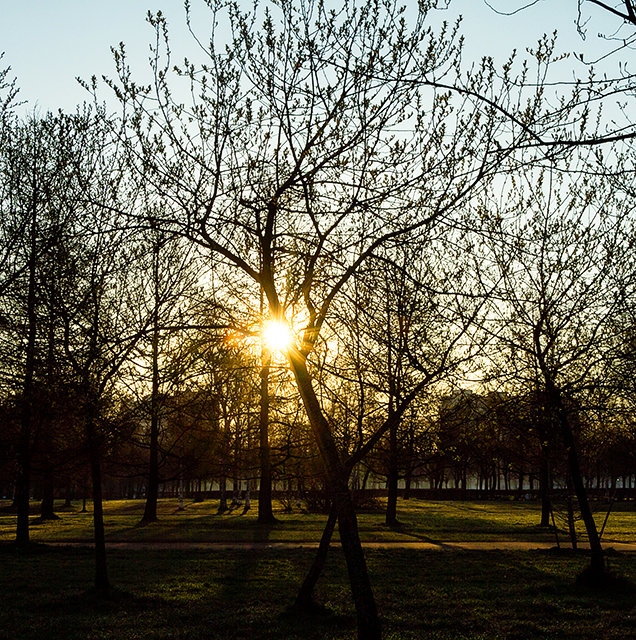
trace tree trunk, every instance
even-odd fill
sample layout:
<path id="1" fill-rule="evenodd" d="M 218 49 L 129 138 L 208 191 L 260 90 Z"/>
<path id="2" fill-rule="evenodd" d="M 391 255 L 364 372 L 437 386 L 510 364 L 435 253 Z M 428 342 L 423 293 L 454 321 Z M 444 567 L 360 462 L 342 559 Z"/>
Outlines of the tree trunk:
<path id="1" fill-rule="evenodd" d="M 71 508 L 72 506 L 73 489 L 71 484 L 69 482 L 66 486 L 64 508 Z"/>
<path id="2" fill-rule="evenodd" d="M 299 590 L 294 603 L 294 608 L 310 610 L 316 606 L 314 602 L 313 595 L 315 587 L 325 565 L 329 547 L 337 518 L 335 506 L 332 503 L 327 522 L 323 531 L 318 549 L 312 565 Z"/>
<path id="3" fill-rule="evenodd" d="M 325 467 L 334 508 L 337 515 L 340 538 L 347 566 L 350 584 L 357 615 L 358 636 L 359 640 L 379 640 L 381 633 L 380 623 L 359 536 L 356 515 L 348 485 L 348 474 L 339 456 L 329 425 L 323 415 L 313 388 L 304 357 L 296 351 L 291 351 L 289 360 Z"/>
<path id="4" fill-rule="evenodd" d="M 30 441 L 29 430 L 21 430 L 18 455 L 18 466 L 16 479 L 15 500 L 17 512 L 16 544 L 21 547 L 27 547 L 30 539 L 29 532 L 29 518 L 30 508 L 29 504 L 30 490 Z M 31 420 L 27 418 L 27 424 Z"/>
<path id="5" fill-rule="evenodd" d="M 550 523 L 551 499 L 551 476 L 549 464 L 547 448 L 542 446 L 541 449 L 541 457 L 540 476 L 539 480 L 541 499 L 541 516 L 540 527 L 549 527 Z"/>
<path id="6" fill-rule="evenodd" d="M 43 491 L 43 495 L 41 503 L 41 512 L 40 516 L 42 520 L 54 520 L 58 519 L 54 511 L 54 490 L 53 473 L 51 469 L 47 468 L 44 479 Z"/>
<path id="7" fill-rule="evenodd" d="M 406 470 L 405 479 L 405 483 L 403 495 L 403 500 L 409 500 L 410 496 L 412 481 L 412 471 L 410 467 Z"/>
<path id="8" fill-rule="evenodd" d="M 245 501 L 243 513 L 246 513 L 250 510 L 251 506 L 251 480 L 248 479 L 247 483 L 247 487 L 245 493 Z"/>
<path id="9" fill-rule="evenodd" d="M 258 522 L 262 524 L 271 524 L 276 522 L 272 507 L 272 478 L 269 439 L 269 376 L 271 360 L 271 354 L 267 354 L 263 359 L 264 364 L 261 369 L 259 433 L 260 482 L 258 500 Z"/>
<path id="10" fill-rule="evenodd" d="M 385 520 L 385 524 L 390 527 L 398 527 L 397 512 L 398 484 L 397 426 L 396 424 L 392 423 L 389 430 L 389 467 L 387 481 L 388 494 Z"/>
<path id="11" fill-rule="evenodd" d="M 150 415 L 150 440 L 148 482 L 144 512 L 141 522 L 143 524 L 157 521 L 157 509 L 159 485 L 159 425 L 160 421 L 159 410 L 159 319 L 157 306 L 153 318 L 152 351 L 152 381 Z"/>
<path id="12" fill-rule="evenodd" d="M 36 303 L 37 275 L 36 271 L 37 263 L 37 220 L 35 203 L 36 199 L 35 191 L 31 215 L 28 292 L 27 297 L 27 334 L 24 379 L 22 391 L 22 397 L 17 457 L 18 468 L 16 482 L 17 521 L 16 538 L 16 544 L 25 548 L 29 543 L 29 510 L 31 463 L 31 437 L 33 405 L 33 387 L 35 368 L 37 322 Z"/>
<path id="13" fill-rule="evenodd" d="M 578 548 L 577 536 L 576 533 L 574 515 L 574 511 L 572 502 L 572 498 L 568 492 L 566 499 L 566 506 L 567 518 L 568 530 L 573 551 Z"/>
<path id="14" fill-rule="evenodd" d="M 227 511 L 228 507 L 227 502 L 227 478 L 223 474 L 219 480 L 219 505 L 217 513 L 221 514 Z"/>
<path id="15" fill-rule="evenodd" d="M 590 569 L 592 577 L 596 579 L 602 578 L 605 573 L 605 565 L 604 554 L 591 510 L 581 474 L 574 438 L 564 407 L 560 404 L 559 411 L 562 435 L 567 450 L 570 475 L 577 498 L 579 508 L 586 530 L 590 546 Z"/>
<path id="16" fill-rule="evenodd" d="M 86 432 L 88 444 L 91 471 L 93 502 L 93 511 L 95 554 L 95 588 L 98 594 L 103 597 L 110 597 L 111 587 L 108 578 L 106 560 L 105 533 L 103 515 L 103 503 L 100 443 L 94 420 L 94 410 L 90 407 L 86 427 Z"/>
<path id="17" fill-rule="evenodd" d="M 584 484 L 574 436 L 566 409 L 563 403 L 560 392 L 551 380 L 547 379 L 546 383 L 548 394 L 557 413 L 561 434 L 567 453 L 570 478 L 577 497 L 579 508 L 586 530 L 590 547 L 590 560 L 589 575 L 592 580 L 602 580 L 605 574 L 605 562 L 603 550 L 588 499 L 587 493 Z"/>

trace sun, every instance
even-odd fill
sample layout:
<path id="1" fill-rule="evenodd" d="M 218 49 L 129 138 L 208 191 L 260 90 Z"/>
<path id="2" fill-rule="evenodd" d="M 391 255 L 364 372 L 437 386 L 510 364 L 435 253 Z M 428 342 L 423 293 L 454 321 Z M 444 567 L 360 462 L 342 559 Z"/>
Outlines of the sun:
<path id="1" fill-rule="evenodd" d="M 287 323 L 275 320 L 268 320 L 263 327 L 263 340 L 266 347 L 271 351 L 277 351 L 284 352 L 294 343 L 294 337 Z"/>

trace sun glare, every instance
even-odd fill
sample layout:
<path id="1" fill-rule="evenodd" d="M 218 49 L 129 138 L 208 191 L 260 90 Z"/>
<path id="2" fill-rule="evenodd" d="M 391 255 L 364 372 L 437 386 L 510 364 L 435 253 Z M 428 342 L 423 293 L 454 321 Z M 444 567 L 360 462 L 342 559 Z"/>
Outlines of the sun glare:
<path id="1" fill-rule="evenodd" d="M 270 320 L 265 325 L 263 329 L 263 339 L 266 346 L 270 351 L 285 351 L 293 344 L 293 336 L 287 324 L 286 323 L 274 320 Z"/>

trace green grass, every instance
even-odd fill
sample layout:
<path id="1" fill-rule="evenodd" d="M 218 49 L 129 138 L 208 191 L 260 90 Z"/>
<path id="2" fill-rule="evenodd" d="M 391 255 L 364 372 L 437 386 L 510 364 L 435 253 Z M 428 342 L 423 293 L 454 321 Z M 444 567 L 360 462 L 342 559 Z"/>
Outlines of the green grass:
<path id="1" fill-rule="evenodd" d="M 242 542 L 268 541 L 273 542 L 309 542 L 319 540 L 326 516 L 297 511 L 285 514 L 279 506 L 275 513 L 280 522 L 272 527 L 258 526 L 256 502 L 245 516 L 239 511 L 221 515 L 216 514 L 216 502 L 186 502 L 184 511 L 178 511 L 176 500 L 161 500 L 159 504 L 159 522 L 143 527 L 138 526 L 144 509 L 142 500 L 115 501 L 105 501 L 105 518 L 107 539 L 111 541 Z M 397 530 L 386 528 L 382 510 L 359 513 L 360 536 L 364 542 L 400 541 L 484 541 L 488 540 L 553 541 L 555 536 L 538 526 L 540 517 L 539 504 L 509 501 L 489 502 L 447 502 L 412 499 L 399 502 L 398 515 L 401 525 Z M 90 502 L 88 512 L 82 514 L 78 502 L 71 511 L 58 511 L 60 520 L 41 523 L 35 514 L 31 519 L 31 536 L 35 542 L 67 541 L 90 541 L 92 537 L 92 516 Z M 636 509 L 634 503 L 618 503 L 610 516 L 603 538 L 605 542 L 636 542 Z M 0 541 L 10 541 L 15 537 L 16 515 L 0 510 Z M 597 526 L 601 527 L 607 505 L 598 502 L 596 509 Z M 0 508 L 9 504 L 0 501 Z M 579 522 L 579 532 L 584 534 Z"/>
<path id="2" fill-rule="evenodd" d="M 111 549 L 108 553 L 109 576 L 122 595 L 114 602 L 98 601 L 89 593 L 93 578 L 93 558 L 91 549 L 37 546 L 27 554 L 19 554 L 9 543 L 15 536 L 16 514 L 0 512 L 0 638 L 32 640 L 139 639 L 342 639 L 355 637 L 355 617 L 341 551 L 335 544 L 318 588 L 318 599 L 329 607 L 329 616 L 299 617 L 286 611 L 312 559 L 313 550 L 297 549 Z M 411 549 L 368 549 L 366 555 L 387 639 L 429 639 L 636 638 L 636 591 L 630 587 L 595 593 L 575 586 L 575 578 L 587 562 L 582 553 L 426 551 Z M 108 541 L 191 542 L 318 541 L 326 516 L 275 510 L 280 522 L 272 527 L 258 526 L 256 505 L 247 513 L 216 514 L 216 502 L 190 503 L 180 512 L 175 500 L 160 500 L 158 524 L 138 527 L 143 511 L 143 501 L 106 501 L 105 514 Z M 475 541 L 492 540 L 553 541 L 553 535 L 538 527 L 538 504 L 513 502 L 438 502 L 413 499 L 399 504 L 400 529 L 387 529 L 381 510 L 359 514 L 362 541 Z M 77 503 L 71 511 L 59 511 L 60 519 L 52 522 L 31 521 L 31 536 L 35 542 L 92 540 L 92 512 L 81 513 Z M 612 513 L 604 537 L 604 541 L 636 541 L 636 514 L 632 503 L 621 503 Z M 615 571 L 636 583 L 636 554 L 608 554 L 608 560 Z M 597 522 L 602 525 L 604 505 L 599 504 Z"/>
<path id="3" fill-rule="evenodd" d="M 87 591 L 92 579 L 92 555 L 89 549 L 47 548 L 21 556 L 5 544 L 0 547 L 0 594 L 0 638 L 25 640 L 160 639 L 350 639 L 355 637 L 355 621 L 341 551 L 333 549 L 318 589 L 319 600 L 330 608 L 330 616 L 299 617 L 285 612 L 313 556 L 311 550 L 118 550 L 109 552 L 110 579 L 125 593 L 115 602 L 96 601 Z M 636 600 L 633 588 L 597 592 L 574 586 L 575 576 L 585 564 L 584 556 L 531 552 L 431 552 L 399 549 L 367 551 L 367 559 L 387 639 L 495 639 L 574 638 L 587 639 L 636 637 Z M 612 555 L 613 566 L 632 581 L 636 579 L 636 555 Z"/>

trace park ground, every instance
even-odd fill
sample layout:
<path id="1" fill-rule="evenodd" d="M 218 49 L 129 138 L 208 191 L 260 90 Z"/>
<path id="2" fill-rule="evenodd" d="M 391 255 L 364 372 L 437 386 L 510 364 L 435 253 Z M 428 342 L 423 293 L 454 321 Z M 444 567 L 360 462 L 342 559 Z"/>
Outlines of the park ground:
<path id="1" fill-rule="evenodd" d="M 0 608 L 0 638 L 118 639 L 295 638 L 355 638 L 355 621 L 342 554 L 335 544 L 317 590 L 318 600 L 327 607 L 327 615 L 300 616 L 287 610 L 309 565 L 326 516 L 277 509 L 278 524 L 266 527 L 256 523 L 256 504 L 244 515 L 241 509 L 219 516 L 214 502 L 188 503 L 180 512 L 174 499 L 160 502 L 159 523 L 138 527 L 143 509 L 142 501 L 107 501 L 106 515 L 109 573 L 117 591 L 114 601 L 95 600 L 90 590 L 94 572 L 91 547 L 76 544 L 91 541 L 91 504 L 83 514 L 77 502 L 54 522 L 40 522 L 36 513 L 32 518 L 33 550 L 19 554 L 10 543 L 14 533 L 15 515 L 5 510 L 9 503 L 0 503 Z M 568 550 L 564 531 L 558 534 L 562 549 L 557 551 L 555 533 L 540 528 L 538 504 L 517 502 L 431 502 L 412 500 L 400 503 L 398 530 L 385 527 L 381 508 L 360 513 L 360 530 L 387 639 L 523 638 L 636 638 L 636 554 L 618 551 L 622 543 L 636 543 L 636 510 L 633 502 L 615 505 L 603 533 L 610 568 L 623 579 L 602 591 L 576 584 L 576 578 L 586 563 L 585 552 Z M 487 541 L 500 548 L 505 542 L 527 542 L 527 550 L 487 549 Z M 468 550 L 444 543 L 483 543 L 481 550 Z M 600 527 L 605 517 L 606 505 L 598 503 L 596 515 Z M 435 542 L 443 551 L 418 548 L 420 542 Z M 222 544 L 244 543 L 244 548 L 222 548 Z"/>

